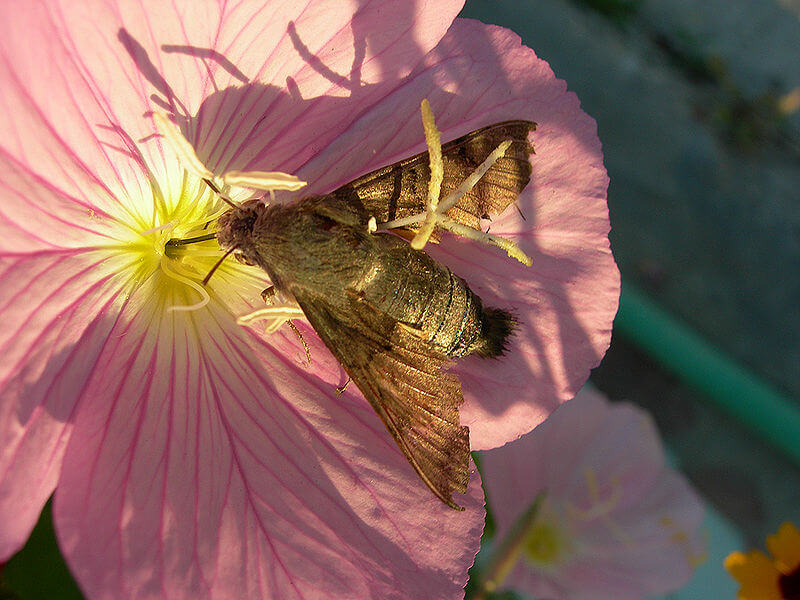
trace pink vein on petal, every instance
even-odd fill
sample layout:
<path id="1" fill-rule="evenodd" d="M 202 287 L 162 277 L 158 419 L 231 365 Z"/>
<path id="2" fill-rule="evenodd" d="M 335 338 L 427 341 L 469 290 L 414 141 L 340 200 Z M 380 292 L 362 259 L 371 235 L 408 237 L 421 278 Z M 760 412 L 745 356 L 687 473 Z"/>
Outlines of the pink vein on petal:
<path id="1" fill-rule="evenodd" d="M 7 263 L 2 276 L 8 285 L 19 282 L 2 301 L 1 313 L 16 323 L 24 323 L 24 328 L 4 331 L 0 343 L 7 356 L 0 378 L 4 386 L 2 445 L 6 450 L 2 456 L 0 481 L 2 504 L 1 515 L 14 521 L 0 525 L 0 556 L 5 557 L 16 549 L 33 526 L 40 510 L 55 485 L 61 458 L 72 428 L 73 412 L 86 380 L 82 374 L 92 371 L 98 356 L 95 341 L 102 340 L 113 325 L 114 315 L 109 310 L 116 305 L 120 287 L 113 284 L 111 276 L 93 275 L 98 263 L 80 263 L 84 268 L 75 270 L 72 262 L 79 258 L 46 254 L 29 257 L 16 257 Z M 47 289 L 48 294 L 41 303 L 24 306 L 29 297 L 37 297 L 41 290 L 31 286 Z M 23 504 L 16 503 L 18 494 L 26 495 Z M 46 318 L 31 321 L 33 314 Z"/>
<path id="2" fill-rule="evenodd" d="M 285 401 L 279 394 L 275 393 L 275 397 L 283 402 L 285 408 L 291 412 L 303 423 L 310 434 L 318 439 L 320 443 L 324 446 L 340 460 L 343 466 L 364 488 L 373 498 L 377 506 L 380 506 L 380 502 L 373 494 L 372 490 L 361 482 L 357 474 L 343 457 L 339 456 L 334 447 L 301 415 L 296 407 L 290 403 Z M 234 338 L 229 338 L 227 330 L 219 323 L 221 332 L 226 336 L 230 345 L 236 352 L 239 357 L 249 368 L 252 372 L 256 373 L 265 389 L 270 389 L 270 385 L 261 375 L 261 370 L 251 363 L 247 356 L 235 342 Z M 288 365 L 292 363 L 281 354 L 275 352 L 274 357 Z M 247 383 L 240 377 L 238 369 L 232 368 L 231 370 L 243 384 Z M 328 396 L 314 381 L 313 385 L 324 395 Z M 283 429 L 278 420 L 271 419 L 279 429 Z M 391 516 L 381 507 L 383 514 L 392 522 Z M 401 529 L 393 523 L 399 536 L 403 537 Z M 221 355 L 226 356 L 218 344 L 215 343 Z M 242 403 L 239 404 L 245 413 L 250 414 Z M 259 426 L 266 437 L 270 436 L 266 430 Z M 260 423 L 254 416 L 252 419 L 254 423 Z M 298 471 L 302 473 L 302 469 L 297 467 Z M 291 458 L 287 455 L 287 459 L 291 462 Z M 302 498 L 297 499 L 302 503 Z M 292 490 L 286 490 L 293 494 Z M 221 405 L 218 410 L 222 411 Z M 376 547 L 376 551 L 380 552 Z"/>

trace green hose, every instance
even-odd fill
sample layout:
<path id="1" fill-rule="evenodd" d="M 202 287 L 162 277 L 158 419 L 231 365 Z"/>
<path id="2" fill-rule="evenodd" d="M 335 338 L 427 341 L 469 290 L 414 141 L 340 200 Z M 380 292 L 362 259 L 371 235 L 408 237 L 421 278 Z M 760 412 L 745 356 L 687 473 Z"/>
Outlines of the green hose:
<path id="1" fill-rule="evenodd" d="M 659 308 L 631 285 L 625 283 L 622 290 L 619 309 L 614 326 L 618 332 L 637 345 L 669 371 L 691 386 L 705 395 L 724 411 L 761 436 L 800 465 L 800 411 L 796 403 L 784 397 L 739 365 L 719 353 L 695 333 Z"/>

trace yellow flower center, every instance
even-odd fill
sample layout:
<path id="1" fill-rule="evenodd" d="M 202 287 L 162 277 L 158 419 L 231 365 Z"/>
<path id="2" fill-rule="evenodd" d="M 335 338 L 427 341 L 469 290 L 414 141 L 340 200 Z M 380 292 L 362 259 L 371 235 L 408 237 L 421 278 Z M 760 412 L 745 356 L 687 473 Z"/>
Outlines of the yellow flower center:
<path id="1" fill-rule="evenodd" d="M 554 521 L 549 520 L 537 521 L 530 529 L 526 536 L 524 544 L 524 551 L 527 559 L 538 566 L 555 565 L 568 553 L 568 544 L 562 528 Z"/>
<path id="2" fill-rule="evenodd" d="M 200 283 L 222 255 L 216 240 L 212 239 L 198 243 L 179 245 L 167 244 L 172 239 L 182 239 L 213 233 L 215 220 L 229 208 L 202 181 L 187 175 L 176 189 L 164 188 L 151 181 L 152 199 L 135 198 L 130 194 L 123 213 L 117 217 L 117 244 L 110 249 L 124 266 L 121 271 L 128 275 L 131 286 L 135 289 L 148 282 L 151 286 L 151 301 L 167 312 L 198 310 L 210 301 L 209 291 Z M 243 267 L 234 261 L 226 269 L 229 274 L 242 271 Z"/>

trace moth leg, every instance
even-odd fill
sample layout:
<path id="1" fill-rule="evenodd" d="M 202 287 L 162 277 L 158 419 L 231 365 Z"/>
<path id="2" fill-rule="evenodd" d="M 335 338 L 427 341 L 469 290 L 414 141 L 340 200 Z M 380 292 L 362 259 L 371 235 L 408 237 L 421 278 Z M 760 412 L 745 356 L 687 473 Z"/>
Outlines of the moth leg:
<path id="1" fill-rule="evenodd" d="M 459 187 L 442 200 L 439 199 L 443 177 L 443 168 L 440 136 L 435 124 L 433 113 L 427 100 L 423 100 L 421 106 L 422 119 L 430 161 L 431 178 L 429 182 L 427 207 L 424 213 L 380 224 L 379 229 L 392 229 L 422 222 L 422 226 L 411 241 L 411 246 L 418 250 L 423 249 L 437 226 L 469 239 L 498 246 L 506 251 L 508 255 L 528 266 L 532 265 L 532 261 L 513 241 L 474 229 L 447 217 L 445 213 L 473 188 L 483 176 L 505 153 L 512 144 L 512 140 L 503 141 L 463 182 Z"/>
<path id="2" fill-rule="evenodd" d="M 310 365 L 312 361 L 311 356 L 310 349 L 308 345 L 302 335 L 302 334 L 292 320 L 287 320 L 288 325 L 296 335 L 299 339 L 304 348 L 306 356 L 307 362 Z"/>
<path id="3" fill-rule="evenodd" d="M 272 304 L 272 300 L 276 294 L 275 287 L 272 284 L 261 292 L 261 296 L 263 300 L 266 304 Z"/>
<path id="4" fill-rule="evenodd" d="M 338 395 L 342 395 L 352 381 L 350 377 L 348 377 L 347 381 L 340 387 L 336 387 L 337 396 Z"/>
<path id="5" fill-rule="evenodd" d="M 310 349 L 302 334 L 291 319 L 284 320 L 280 320 L 275 326 L 275 330 L 282 325 L 285 321 L 298 338 L 303 346 L 306 356 L 308 364 L 312 363 Z M 275 288 L 272 285 L 262 291 L 261 295 L 266 304 L 271 304 L 276 294 Z"/>

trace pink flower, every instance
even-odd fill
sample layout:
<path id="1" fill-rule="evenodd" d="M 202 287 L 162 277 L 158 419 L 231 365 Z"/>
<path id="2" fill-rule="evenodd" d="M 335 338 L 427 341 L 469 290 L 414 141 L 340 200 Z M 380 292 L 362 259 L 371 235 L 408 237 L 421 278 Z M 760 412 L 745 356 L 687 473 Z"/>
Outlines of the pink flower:
<path id="1" fill-rule="evenodd" d="M 0 206 L 0 344 L 4 359 L 0 368 L 0 562 L 20 548 L 53 491 L 55 525 L 61 548 L 82 590 L 91 598 L 458 598 L 479 543 L 483 519 L 481 483 L 474 472 L 461 514 L 441 504 L 420 481 L 354 385 L 338 397 L 344 372 L 305 322 L 297 321 L 314 359 L 308 366 L 303 346 L 286 326 L 270 336 L 236 325 L 235 317 L 259 306 L 264 274 L 228 260 L 209 283 L 210 303 L 194 312 L 170 309 L 199 303 L 201 279 L 220 254 L 212 241 L 175 256 L 163 244 L 218 216 L 219 203 L 154 134 L 153 110 L 175 117 L 203 162 L 213 170 L 280 170 L 310 182 L 307 193 L 326 192 L 364 172 L 424 149 L 418 102 L 429 97 L 445 141 L 486 124 L 510 118 L 537 120 L 533 181 L 518 203 L 527 220 L 511 209 L 493 222 L 492 233 L 513 235 L 534 261 L 532 269 L 514 263 L 499 251 L 450 236 L 430 252 L 467 280 L 488 304 L 514 310 L 521 325 L 507 356 L 498 361 L 464 360 L 458 367 L 466 402 L 461 412 L 475 448 L 492 448 L 528 431 L 577 390 L 607 348 L 618 291 L 618 276 L 607 242 L 606 179 L 594 123 L 547 67 L 509 31 L 455 18 L 462 3 L 359 2 L 355 14 L 339 2 L 190 2 L 45 0 L 2 4 L 0 158 L 4 167 Z"/>
<path id="2" fill-rule="evenodd" d="M 502 448 L 482 453 L 484 483 L 497 523 L 497 540 L 502 540 L 533 500 L 540 497 L 539 509 L 521 540 L 519 562 L 501 587 L 517 589 L 537 597 L 558 600 L 638 600 L 677 590 L 688 581 L 694 569 L 704 558 L 704 540 L 698 531 L 703 515 L 703 504 L 684 477 L 666 464 L 664 452 L 652 419 L 641 409 L 629 403 L 612 404 L 592 388 L 584 388 L 576 398 L 564 404 L 530 434 Z"/>

